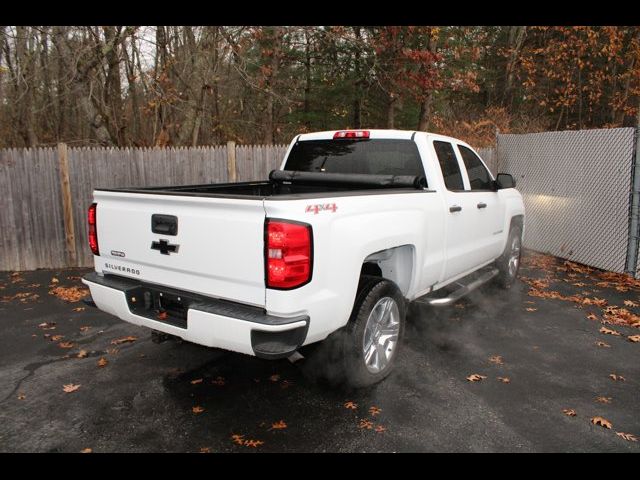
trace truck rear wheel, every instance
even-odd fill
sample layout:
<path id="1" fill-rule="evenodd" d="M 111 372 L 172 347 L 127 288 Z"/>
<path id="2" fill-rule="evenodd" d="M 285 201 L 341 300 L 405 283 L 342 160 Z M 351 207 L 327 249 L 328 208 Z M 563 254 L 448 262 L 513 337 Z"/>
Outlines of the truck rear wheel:
<path id="1" fill-rule="evenodd" d="M 505 289 L 509 289 L 515 282 L 520 265 L 521 259 L 522 229 L 518 224 L 511 227 L 504 252 L 496 261 L 496 266 L 500 272 L 496 278 L 499 285 Z"/>
<path id="2" fill-rule="evenodd" d="M 327 381 L 333 385 L 340 384 L 350 387 L 364 387 L 372 385 L 384 379 L 391 371 L 395 363 L 404 330 L 406 311 L 406 305 L 401 292 L 394 282 L 380 277 L 362 275 L 360 280 L 354 306 L 348 324 L 332 334 L 320 344 L 304 347 L 301 351 L 304 356 L 303 371 L 306 375 Z"/>

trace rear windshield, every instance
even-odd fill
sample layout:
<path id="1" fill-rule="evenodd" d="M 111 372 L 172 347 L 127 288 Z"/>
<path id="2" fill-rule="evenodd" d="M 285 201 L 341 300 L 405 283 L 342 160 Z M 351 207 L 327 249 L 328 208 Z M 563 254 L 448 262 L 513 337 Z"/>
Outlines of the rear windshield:
<path id="1" fill-rule="evenodd" d="M 321 140 L 299 141 L 292 148 L 285 165 L 284 170 L 298 171 L 355 174 L 397 175 L 424 176 L 424 171 L 416 143 L 410 140 L 386 139 L 371 139 L 369 140 Z"/>

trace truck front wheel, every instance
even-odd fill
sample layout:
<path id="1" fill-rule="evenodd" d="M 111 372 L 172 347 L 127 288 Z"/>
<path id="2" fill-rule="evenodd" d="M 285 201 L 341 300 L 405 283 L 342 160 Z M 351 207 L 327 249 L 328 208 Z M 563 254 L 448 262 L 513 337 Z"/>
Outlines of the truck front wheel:
<path id="1" fill-rule="evenodd" d="M 522 229 L 518 224 L 511 227 L 505 249 L 501 257 L 496 260 L 496 266 L 500 272 L 497 277 L 497 282 L 502 288 L 509 289 L 515 282 L 520 265 L 521 259 Z"/>

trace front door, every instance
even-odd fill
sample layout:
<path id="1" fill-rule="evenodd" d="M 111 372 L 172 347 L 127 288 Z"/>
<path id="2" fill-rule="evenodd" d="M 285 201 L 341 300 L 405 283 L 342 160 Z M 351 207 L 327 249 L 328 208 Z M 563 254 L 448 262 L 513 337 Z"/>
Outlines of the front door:
<path id="1" fill-rule="evenodd" d="M 465 187 L 466 195 L 470 197 L 470 208 L 475 214 L 471 224 L 475 240 L 475 263 L 479 264 L 488 262 L 501 255 L 503 246 L 502 242 L 505 237 L 503 230 L 504 226 L 505 206 L 499 199 L 497 190 L 495 189 L 493 180 L 487 168 L 477 154 L 467 146 L 456 144 L 463 164 L 463 174 L 466 173 Z"/>

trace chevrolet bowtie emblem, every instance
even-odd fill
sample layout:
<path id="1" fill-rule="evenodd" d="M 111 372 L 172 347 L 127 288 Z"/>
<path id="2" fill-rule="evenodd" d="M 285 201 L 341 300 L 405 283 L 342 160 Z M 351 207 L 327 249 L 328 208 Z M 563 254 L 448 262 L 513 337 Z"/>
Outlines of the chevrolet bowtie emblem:
<path id="1" fill-rule="evenodd" d="M 153 241 L 150 249 L 159 250 L 161 254 L 168 255 L 171 253 L 177 253 L 180 245 L 168 244 L 170 243 L 162 238 L 159 242 Z"/>

